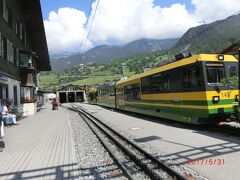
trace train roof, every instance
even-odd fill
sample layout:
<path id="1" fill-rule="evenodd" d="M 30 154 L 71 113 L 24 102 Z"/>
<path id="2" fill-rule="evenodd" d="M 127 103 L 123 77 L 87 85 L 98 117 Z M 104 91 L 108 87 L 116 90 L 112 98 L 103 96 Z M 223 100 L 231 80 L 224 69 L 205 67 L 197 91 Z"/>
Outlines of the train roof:
<path id="1" fill-rule="evenodd" d="M 176 60 L 167 64 L 161 66 L 153 69 L 149 71 L 139 74 L 137 74 L 129 78 L 122 80 L 119 81 L 115 84 L 118 85 L 124 83 L 129 82 L 129 84 L 134 81 L 136 81 L 141 78 L 146 76 L 154 74 L 171 69 L 182 66 L 194 63 L 200 61 L 211 61 L 220 62 L 218 61 L 225 62 L 238 62 L 238 60 L 232 55 L 221 55 L 224 56 L 224 60 L 219 60 L 219 54 L 199 54 L 190 57 L 179 60 Z"/>

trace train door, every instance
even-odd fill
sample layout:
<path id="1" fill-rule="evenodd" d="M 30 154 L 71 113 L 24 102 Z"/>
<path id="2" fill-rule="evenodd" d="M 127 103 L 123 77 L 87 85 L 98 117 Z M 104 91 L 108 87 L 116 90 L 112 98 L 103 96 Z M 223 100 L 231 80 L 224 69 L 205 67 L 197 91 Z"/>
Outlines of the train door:
<path id="1" fill-rule="evenodd" d="M 117 107 L 122 108 L 124 108 L 125 104 L 124 95 L 124 88 L 120 86 L 119 85 L 116 89 L 116 95 Z"/>

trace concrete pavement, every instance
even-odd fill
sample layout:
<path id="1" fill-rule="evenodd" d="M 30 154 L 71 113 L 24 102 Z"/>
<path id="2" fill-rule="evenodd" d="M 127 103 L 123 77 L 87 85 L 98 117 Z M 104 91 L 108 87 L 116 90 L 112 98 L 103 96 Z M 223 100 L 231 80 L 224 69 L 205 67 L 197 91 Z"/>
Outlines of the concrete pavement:
<path id="1" fill-rule="evenodd" d="M 6 147 L 3 152 L 0 152 L 0 179 L 65 179 L 78 179 L 78 167 L 76 159 L 76 155 L 74 149 L 74 144 L 72 138 L 71 130 L 69 122 L 67 110 L 60 108 L 59 111 L 52 111 L 49 106 L 48 108 L 42 110 L 34 116 L 30 116 L 20 121 L 18 126 L 5 127 L 5 135 L 4 140 Z"/>

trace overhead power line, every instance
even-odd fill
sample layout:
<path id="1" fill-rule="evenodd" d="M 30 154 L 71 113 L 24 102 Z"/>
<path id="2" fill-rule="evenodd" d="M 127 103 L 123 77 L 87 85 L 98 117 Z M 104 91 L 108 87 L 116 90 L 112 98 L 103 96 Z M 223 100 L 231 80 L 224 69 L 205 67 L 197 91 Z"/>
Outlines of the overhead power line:
<path id="1" fill-rule="evenodd" d="M 93 5 L 94 0 L 92 0 L 90 5 L 87 17 L 87 20 L 85 24 L 84 25 L 84 29 L 85 27 L 83 34 L 81 43 L 80 48 L 82 48 L 84 40 L 85 34 L 89 20 L 89 18 L 91 13 L 92 7 L 92 3 Z"/>
<path id="2" fill-rule="evenodd" d="M 87 35 L 85 39 L 85 41 L 83 45 L 83 48 L 81 49 L 85 49 L 87 41 L 90 35 L 93 22 L 95 18 L 96 14 L 100 1 L 101 0 L 97 0 L 97 4 L 94 12 L 93 17 L 91 20 L 91 21 L 88 31 Z"/>

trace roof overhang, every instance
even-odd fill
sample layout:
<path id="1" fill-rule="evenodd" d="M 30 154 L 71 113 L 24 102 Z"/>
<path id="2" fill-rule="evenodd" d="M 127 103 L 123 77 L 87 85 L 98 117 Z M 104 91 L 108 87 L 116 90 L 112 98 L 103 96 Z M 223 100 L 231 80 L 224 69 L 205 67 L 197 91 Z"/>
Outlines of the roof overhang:
<path id="1" fill-rule="evenodd" d="M 43 21 L 42 13 L 41 9 L 40 0 L 20 0 L 20 3 L 22 7 L 25 17 L 27 29 L 28 37 L 31 43 L 31 47 L 33 52 L 36 52 L 36 57 L 37 55 L 36 62 L 37 70 L 40 71 L 51 71 L 51 67 L 46 38 L 44 26 Z"/>
<path id="2" fill-rule="evenodd" d="M 230 54 L 234 55 L 238 54 L 238 52 L 240 48 L 240 41 L 237 42 L 232 44 L 223 50 L 222 49 L 221 54 Z"/>

